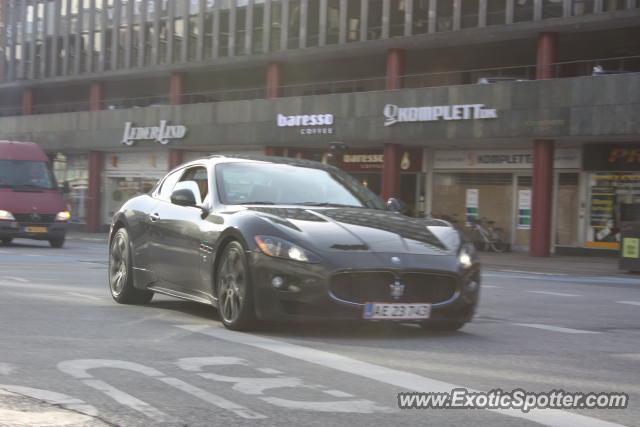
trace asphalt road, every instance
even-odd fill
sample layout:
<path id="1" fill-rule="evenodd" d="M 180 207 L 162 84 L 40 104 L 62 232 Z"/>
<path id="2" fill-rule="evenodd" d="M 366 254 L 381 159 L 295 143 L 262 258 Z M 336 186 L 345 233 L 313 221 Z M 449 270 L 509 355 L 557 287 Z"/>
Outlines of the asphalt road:
<path id="1" fill-rule="evenodd" d="M 105 244 L 69 241 L 64 249 L 50 249 L 46 244 L 22 240 L 9 247 L 0 247 L 0 426 L 84 425 L 161 426 L 262 425 L 283 424 L 373 426 L 389 425 L 488 426 L 527 425 L 638 425 L 640 409 L 640 280 L 630 277 L 597 277 L 485 270 L 480 307 L 476 320 L 455 333 L 428 333 L 415 326 L 372 323 L 363 325 L 317 324 L 279 325 L 252 334 L 225 331 L 212 308 L 157 295 L 149 306 L 120 306 L 109 297 L 107 281 Z M 396 393 L 404 391 L 447 391 L 459 386 L 476 390 L 517 389 L 539 392 L 557 389 L 585 392 L 627 392 L 631 401 L 627 409 L 577 410 L 492 411 L 480 409 L 398 409 Z"/>

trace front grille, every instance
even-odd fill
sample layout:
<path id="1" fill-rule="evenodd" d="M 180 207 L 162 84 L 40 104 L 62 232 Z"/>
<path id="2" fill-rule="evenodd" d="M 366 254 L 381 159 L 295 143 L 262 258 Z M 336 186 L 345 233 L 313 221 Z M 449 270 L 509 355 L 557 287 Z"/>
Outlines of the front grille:
<path id="1" fill-rule="evenodd" d="M 332 277 L 330 285 L 331 294 L 340 300 L 362 304 L 368 302 L 393 302 L 416 303 L 429 303 L 436 304 L 449 300 L 455 294 L 457 281 L 455 277 L 442 274 L 409 272 L 398 275 L 391 272 L 347 272 L 337 274 Z M 403 295 L 397 299 L 392 296 L 390 285 L 397 281 L 404 285 Z"/>
<path id="2" fill-rule="evenodd" d="M 55 214 L 38 214 L 39 218 L 34 219 L 31 214 L 13 214 L 17 222 L 23 225 L 49 225 L 55 221 Z"/>

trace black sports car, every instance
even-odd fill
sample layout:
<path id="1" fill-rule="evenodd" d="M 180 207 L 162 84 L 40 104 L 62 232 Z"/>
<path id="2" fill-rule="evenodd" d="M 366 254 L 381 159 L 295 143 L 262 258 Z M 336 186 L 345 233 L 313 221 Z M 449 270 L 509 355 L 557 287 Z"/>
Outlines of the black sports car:
<path id="1" fill-rule="evenodd" d="M 470 320 L 478 302 L 480 269 L 472 244 L 466 242 L 460 232 L 444 221 L 411 218 L 389 210 L 379 198 L 354 178 L 332 166 L 310 161 L 276 157 L 214 156 L 185 164 L 168 173 L 150 193 L 130 199 L 114 216 L 110 233 L 109 258 L 109 283 L 113 298 L 120 303 L 148 303 L 155 292 L 212 305 L 218 308 L 221 320 L 229 329 L 244 330 L 252 328 L 257 321 L 308 318 L 389 320 L 420 323 L 426 328 L 455 330 Z M 389 206 L 399 205 L 391 198 Z"/>

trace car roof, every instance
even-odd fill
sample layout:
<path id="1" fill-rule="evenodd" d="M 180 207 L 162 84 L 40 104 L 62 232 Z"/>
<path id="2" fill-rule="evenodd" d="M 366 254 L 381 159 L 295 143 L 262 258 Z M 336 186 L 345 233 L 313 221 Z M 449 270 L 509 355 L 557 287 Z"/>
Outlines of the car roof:
<path id="1" fill-rule="evenodd" d="M 338 170 L 335 167 L 327 164 L 310 160 L 285 157 L 258 155 L 236 154 L 229 154 L 225 155 L 214 155 L 194 160 L 180 166 L 181 167 L 194 164 L 200 164 L 204 161 L 212 164 L 235 163 L 260 163 L 283 164 L 287 165 L 312 168 L 326 170 Z"/>
<path id="2" fill-rule="evenodd" d="M 5 141 L 1 140 L 0 143 L 0 159 L 7 160 L 47 161 L 49 160 L 47 156 L 37 144 L 29 142 Z"/>

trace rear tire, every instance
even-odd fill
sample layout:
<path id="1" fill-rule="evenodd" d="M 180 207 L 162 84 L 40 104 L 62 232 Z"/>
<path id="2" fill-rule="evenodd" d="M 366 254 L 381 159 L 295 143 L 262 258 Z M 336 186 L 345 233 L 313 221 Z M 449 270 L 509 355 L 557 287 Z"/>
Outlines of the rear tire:
<path id="1" fill-rule="evenodd" d="M 456 331 L 462 328 L 465 324 L 465 322 L 455 321 L 446 321 L 437 321 L 425 322 L 421 323 L 421 327 L 426 330 L 430 331 L 451 332 Z"/>
<path id="2" fill-rule="evenodd" d="M 13 238 L 2 238 L 0 241 L 1 241 L 3 245 L 7 246 L 10 245 L 13 240 Z"/>
<path id="3" fill-rule="evenodd" d="M 64 245 L 65 241 L 65 237 L 61 237 L 61 238 L 50 239 L 49 242 L 51 247 L 56 248 L 62 248 Z"/>
<path id="4" fill-rule="evenodd" d="M 253 330 L 256 326 L 256 318 L 250 272 L 243 245 L 237 241 L 231 241 L 225 247 L 218 263 L 216 274 L 216 292 L 218 299 L 218 310 L 220 318 L 225 327 L 232 330 L 243 331 Z"/>
<path id="5" fill-rule="evenodd" d="M 145 304 L 150 302 L 153 296 L 153 291 L 136 289 L 134 286 L 131 257 L 130 242 L 127 230 L 121 227 L 116 233 L 111 242 L 109 252 L 109 284 L 112 297 L 117 302 L 123 304 Z"/>

